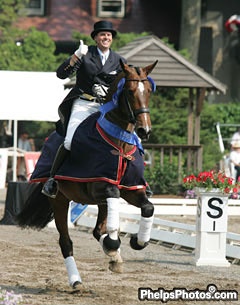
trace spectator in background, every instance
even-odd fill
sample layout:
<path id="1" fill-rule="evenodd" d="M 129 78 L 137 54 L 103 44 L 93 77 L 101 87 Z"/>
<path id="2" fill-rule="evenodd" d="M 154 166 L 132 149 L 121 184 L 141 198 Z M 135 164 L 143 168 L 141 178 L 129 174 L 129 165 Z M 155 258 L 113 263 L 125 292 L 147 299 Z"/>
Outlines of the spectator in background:
<path id="1" fill-rule="evenodd" d="M 240 143 L 240 127 L 233 135 L 231 139 L 231 142 L 230 143 L 233 148 L 233 146 L 234 144 L 239 143 Z"/>
<path id="2" fill-rule="evenodd" d="M 233 179 L 234 177 L 235 181 L 238 181 L 240 176 L 240 141 L 237 141 L 232 144 L 232 150 L 229 157 L 231 165 L 231 173 Z"/>
<path id="3" fill-rule="evenodd" d="M 31 137 L 30 139 L 29 136 L 28 132 L 24 131 L 20 134 L 18 141 L 18 148 L 19 148 L 25 151 L 35 151 L 35 146 L 34 141 Z"/>
<path id="4" fill-rule="evenodd" d="M 35 147 L 34 140 L 31 138 L 29 138 L 29 135 L 27 131 L 22 131 L 18 139 L 18 148 L 22 150 L 23 150 L 23 152 L 27 151 L 27 152 L 31 151 L 35 151 Z M 17 177 L 19 181 L 26 181 L 26 169 L 24 159 L 23 157 L 18 157 L 17 160 Z"/>

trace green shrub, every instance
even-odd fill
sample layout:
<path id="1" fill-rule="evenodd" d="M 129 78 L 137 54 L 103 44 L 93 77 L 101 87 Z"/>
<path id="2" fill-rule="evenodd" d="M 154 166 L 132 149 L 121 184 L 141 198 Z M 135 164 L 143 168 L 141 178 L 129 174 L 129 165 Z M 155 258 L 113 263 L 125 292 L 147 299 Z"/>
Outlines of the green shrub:
<path id="1" fill-rule="evenodd" d="M 155 167 L 151 169 L 151 168 L 147 166 L 145 170 L 145 178 L 150 186 L 154 194 L 173 194 L 178 195 L 181 191 L 181 187 L 178 182 L 178 169 L 176 165 L 172 164 L 164 164 L 164 167 L 157 165 Z"/>

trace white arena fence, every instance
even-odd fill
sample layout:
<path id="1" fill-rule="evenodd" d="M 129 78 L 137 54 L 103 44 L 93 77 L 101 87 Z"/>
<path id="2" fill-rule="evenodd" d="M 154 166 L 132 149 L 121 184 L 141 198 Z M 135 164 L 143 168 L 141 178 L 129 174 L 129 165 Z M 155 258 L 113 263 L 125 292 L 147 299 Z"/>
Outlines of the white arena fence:
<path id="1" fill-rule="evenodd" d="M 154 197 L 149 200 L 154 204 L 155 210 L 154 212 L 155 216 L 167 215 L 186 216 L 194 216 L 196 215 L 197 203 L 197 198 L 193 199 L 179 198 L 154 198 Z M 229 199 L 228 202 L 228 215 L 231 216 L 236 216 L 240 215 L 240 200 L 233 199 Z M 128 212 L 131 213 L 140 213 L 140 209 L 133 207 L 135 206 L 127 205 Z M 122 201 L 123 205 L 125 203 L 123 199 Z"/>
<path id="2" fill-rule="evenodd" d="M 197 203 L 197 199 L 159 198 L 150 198 L 151 202 L 154 204 L 155 210 L 155 215 L 151 235 L 151 242 L 161 244 L 166 244 L 172 247 L 185 249 L 189 251 L 195 251 L 196 235 L 196 229 L 195 225 L 165 220 L 159 218 L 164 215 L 174 215 L 183 216 L 184 221 L 184 216 L 191 215 L 196 215 Z M 122 203 L 120 206 L 120 232 L 124 235 L 134 234 L 138 231 L 140 216 L 140 209 L 127 204 L 122 199 Z M 226 242 L 226 256 L 229 258 L 231 262 L 236 264 L 240 263 L 240 234 L 232 233 L 228 232 Z M 75 220 L 75 225 L 81 228 L 90 229 L 95 227 L 98 210 L 96 206 L 88 206 L 82 214 Z M 240 216 L 240 200 L 228 199 L 228 215 L 232 215 Z"/>

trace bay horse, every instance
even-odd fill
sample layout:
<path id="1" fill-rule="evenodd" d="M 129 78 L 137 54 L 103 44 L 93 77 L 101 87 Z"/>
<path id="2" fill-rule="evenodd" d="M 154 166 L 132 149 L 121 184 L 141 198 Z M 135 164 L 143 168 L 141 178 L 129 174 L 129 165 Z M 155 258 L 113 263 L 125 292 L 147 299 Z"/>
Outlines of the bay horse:
<path id="1" fill-rule="evenodd" d="M 141 250 L 148 245 L 153 220 L 154 208 L 146 193 L 146 184 L 143 178 L 143 157 L 141 153 L 141 140 L 147 140 L 151 131 L 151 124 L 149 106 L 149 100 L 151 93 L 154 89 L 154 82 L 148 75 L 152 72 L 157 62 L 142 68 L 130 66 L 120 61 L 122 69 L 109 89 L 106 98 L 106 102 L 100 107 L 100 113 L 92 115 L 79 125 L 93 123 L 94 132 L 101 133 L 101 141 L 107 144 L 107 152 L 100 150 L 94 159 L 105 158 L 105 162 L 100 162 L 93 171 L 100 167 L 104 169 L 108 166 L 108 159 L 110 155 L 117 158 L 118 167 L 112 170 L 120 179 L 115 181 L 111 178 L 104 178 L 74 179 L 58 174 L 54 178 L 58 180 L 58 192 L 56 198 L 50 198 L 41 193 L 44 180 L 31 177 L 31 182 L 38 182 L 26 201 L 22 210 L 16 217 L 17 224 L 23 228 L 43 229 L 54 217 L 59 236 L 59 243 L 66 267 L 70 286 L 75 289 L 82 281 L 73 256 L 73 244 L 68 231 L 68 213 L 70 201 L 98 206 L 98 214 L 96 224 L 92 234 L 100 243 L 105 253 L 111 257 L 110 266 L 111 271 L 119 272 L 117 265 L 122 262 L 120 254 L 119 221 L 119 200 L 121 196 L 128 203 L 141 209 L 141 216 L 138 232 L 130 237 L 130 246 L 136 250 Z M 136 181 L 135 185 L 123 187 L 126 171 L 130 178 Z M 34 171 L 38 168 L 38 164 L 44 156 L 44 147 L 41 155 Z M 88 153 L 84 154 L 80 159 L 84 158 L 87 163 Z M 133 165 L 136 160 L 138 161 L 132 173 Z M 85 166 L 83 161 L 80 168 Z M 82 132 L 79 138 L 84 137 Z M 79 160 L 78 153 L 75 159 Z M 117 262 L 115 266 L 111 262 Z M 47 163 L 44 158 L 43 163 Z M 67 167 L 74 162 L 70 162 Z"/>

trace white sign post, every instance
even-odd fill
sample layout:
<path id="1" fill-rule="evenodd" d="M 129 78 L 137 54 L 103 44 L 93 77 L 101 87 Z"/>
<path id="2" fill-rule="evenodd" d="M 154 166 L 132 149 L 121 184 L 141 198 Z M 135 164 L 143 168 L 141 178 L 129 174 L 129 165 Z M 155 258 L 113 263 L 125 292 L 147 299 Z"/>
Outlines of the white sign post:
<path id="1" fill-rule="evenodd" d="M 206 265 L 227 267 L 231 265 L 226 259 L 226 245 L 227 223 L 228 217 L 227 213 L 228 207 L 228 195 L 223 194 L 219 192 L 218 193 L 212 192 L 198 192 L 197 218 L 196 221 L 196 237 L 195 258 L 195 262 L 197 266 L 208 266 Z"/>

